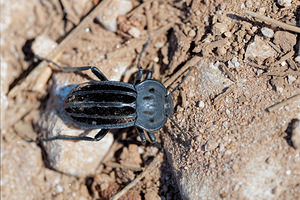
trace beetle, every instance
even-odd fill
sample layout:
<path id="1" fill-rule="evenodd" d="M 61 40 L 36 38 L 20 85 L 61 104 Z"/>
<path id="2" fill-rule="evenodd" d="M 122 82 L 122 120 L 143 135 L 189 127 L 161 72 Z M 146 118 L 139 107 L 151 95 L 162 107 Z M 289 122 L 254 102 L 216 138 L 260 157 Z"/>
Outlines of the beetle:
<path id="1" fill-rule="evenodd" d="M 79 67 L 63 67 L 48 59 L 37 56 L 38 58 L 54 65 L 63 71 L 72 72 L 91 70 L 92 73 L 98 77 L 100 81 L 90 81 L 79 85 L 72 90 L 64 100 L 64 110 L 73 123 L 79 127 L 91 129 L 101 129 L 94 137 L 82 136 L 74 136 L 60 135 L 48 138 L 43 138 L 42 141 L 50 141 L 59 139 L 66 140 L 74 140 L 97 141 L 101 140 L 108 132 L 111 129 L 123 128 L 135 126 L 140 136 L 142 143 L 146 142 L 145 130 L 151 143 L 155 143 L 156 140 L 153 132 L 162 128 L 166 122 L 168 117 L 182 133 L 180 128 L 172 118 L 174 106 L 171 94 L 182 84 L 192 69 L 190 67 L 188 72 L 180 83 L 169 93 L 165 87 L 161 82 L 152 79 L 153 68 L 146 74 L 146 78 L 142 82 L 143 71 L 140 62 L 142 56 L 145 50 L 150 43 L 150 39 L 144 46 L 138 58 L 138 72 L 136 76 L 134 84 L 115 81 L 109 81 L 103 73 L 96 67 L 91 66 Z"/>

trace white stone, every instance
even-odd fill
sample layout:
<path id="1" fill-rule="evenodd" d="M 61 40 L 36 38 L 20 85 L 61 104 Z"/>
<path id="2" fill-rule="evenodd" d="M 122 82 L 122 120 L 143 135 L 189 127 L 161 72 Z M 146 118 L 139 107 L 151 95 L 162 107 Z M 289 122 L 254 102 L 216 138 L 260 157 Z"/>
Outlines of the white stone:
<path id="1" fill-rule="evenodd" d="M 281 66 L 286 66 L 287 65 L 286 61 L 283 61 L 281 64 Z"/>
<path id="2" fill-rule="evenodd" d="M 109 133 L 101 140 L 96 142 L 84 141 L 76 141 L 78 142 L 63 140 L 56 140 L 49 142 L 44 142 L 44 146 L 48 156 L 48 160 L 51 166 L 56 169 L 60 171 L 71 175 L 80 176 L 85 176 L 94 173 L 98 164 L 103 158 L 108 151 L 110 147 L 113 142 L 113 135 Z M 48 128 L 47 130 L 48 134 L 47 137 L 52 137 L 58 135 L 63 135 L 78 136 L 84 134 L 84 130 L 77 129 L 73 128 L 67 126 L 63 120 L 53 111 L 50 114 L 46 121 L 44 126 Z M 92 137 L 98 133 L 99 129 L 96 129 L 89 132 L 88 136 Z"/>
<path id="3" fill-rule="evenodd" d="M 157 48 L 162 48 L 164 46 L 164 42 L 157 42 L 153 45 Z"/>
<path id="4" fill-rule="evenodd" d="M 228 31 L 224 33 L 225 36 L 229 38 L 232 37 L 232 33 Z"/>
<path id="5" fill-rule="evenodd" d="M 298 56 L 295 58 L 295 62 L 296 62 L 300 63 L 300 56 Z"/>
<path id="6" fill-rule="evenodd" d="M 245 8 L 245 4 L 243 3 L 242 2 L 240 8 L 243 9 Z"/>
<path id="7" fill-rule="evenodd" d="M 261 29 L 262 34 L 266 37 L 271 38 L 274 36 L 274 31 L 271 29 L 264 27 Z"/>
<path id="8" fill-rule="evenodd" d="M 131 27 L 128 31 L 129 34 L 134 37 L 137 38 L 139 37 L 141 32 L 140 31 L 140 30 L 135 27 Z"/>
<path id="9" fill-rule="evenodd" d="M 57 43 L 47 36 L 45 35 L 41 35 L 39 36 L 38 37 L 37 36 L 32 45 L 32 49 L 35 54 L 40 56 L 42 57 L 46 57 L 57 45 Z"/>
<path id="10" fill-rule="evenodd" d="M 277 0 L 277 2 L 280 6 L 287 7 L 291 6 L 291 4 L 292 0 Z"/>
<path id="11" fill-rule="evenodd" d="M 102 25 L 108 30 L 114 32 L 117 30 L 117 17 L 121 15 L 125 15 L 128 12 L 133 8 L 132 2 L 128 0 L 111 0 L 107 6 L 99 16 L 98 14 L 98 18 Z"/>
<path id="12" fill-rule="evenodd" d="M 203 101 L 200 101 L 199 106 L 200 108 L 204 108 L 205 104 Z"/>

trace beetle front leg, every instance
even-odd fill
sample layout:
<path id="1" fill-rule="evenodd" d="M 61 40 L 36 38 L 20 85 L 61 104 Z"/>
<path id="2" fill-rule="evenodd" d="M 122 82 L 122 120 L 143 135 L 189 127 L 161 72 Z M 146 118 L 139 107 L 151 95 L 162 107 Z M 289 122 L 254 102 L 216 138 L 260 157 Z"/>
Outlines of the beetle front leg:
<path id="1" fill-rule="evenodd" d="M 135 85 L 141 82 L 141 80 L 143 75 L 143 71 L 144 70 L 140 69 L 139 70 L 136 77 L 135 81 Z"/>
<path id="2" fill-rule="evenodd" d="M 146 75 L 146 79 L 151 79 L 152 78 L 153 70 L 152 70 L 148 71 L 148 73 Z"/>
<path id="3" fill-rule="evenodd" d="M 142 143 L 145 143 L 146 141 L 145 133 L 144 133 L 143 129 L 136 127 L 138 128 L 136 128 L 140 136 Z"/>
<path id="4" fill-rule="evenodd" d="M 75 67 L 67 67 L 61 66 L 53 61 L 46 58 L 45 58 L 35 55 L 38 59 L 43 60 L 47 62 L 52 64 L 61 70 L 67 72 L 73 72 L 84 71 L 91 70 L 91 72 L 95 75 L 102 81 L 106 81 L 108 80 L 106 76 L 96 67 L 92 66 Z"/>
<path id="5" fill-rule="evenodd" d="M 142 77 L 143 75 L 143 71 L 140 63 L 142 55 L 143 55 L 147 47 L 150 45 L 151 41 L 152 40 L 148 40 L 146 44 L 144 46 L 138 58 L 138 62 L 137 65 L 138 69 L 139 69 L 135 80 L 135 84 L 139 84 L 137 83 L 141 82 Z"/>
<path id="6" fill-rule="evenodd" d="M 75 136 L 63 135 L 59 135 L 54 137 L 48 138 L 42 138 L 41 141 L 46 142 L 52 141 L 55 140 L 62 140 L 79 141 L 98 141 L 100 140 L 108 133 L 109 129 L 102 129 L 95 135 L 94 139 L 93 137 L 83 136 Z"/>
<path id="7" fill-rule="evenodd" d="M 146 79 L 151 79 L 154 72 L 154 64 L 152 64 L 152 69 L 148 71 L 146 75 Z"/>
<path id="8" fill-rule="evenodd" d="M 155 135 L 151 132 L 148 132 L 147 130 L 147 134 L 149 138 L 151 143 L 156 143 L 156 139 Z"/>

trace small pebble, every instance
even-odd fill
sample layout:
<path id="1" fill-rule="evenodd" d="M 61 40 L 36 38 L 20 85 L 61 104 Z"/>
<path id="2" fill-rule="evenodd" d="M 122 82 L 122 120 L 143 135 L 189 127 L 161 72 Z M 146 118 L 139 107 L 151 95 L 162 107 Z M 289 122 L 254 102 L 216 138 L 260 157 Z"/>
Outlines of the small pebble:
<path id="1" fill-rule="evenodd" d="M 162 48 L 164 45 L 164 43 L 162 42 L 157 42 L 153 45 L 157 48 Z"/>
<path id="2" fill-rule="evenodd" d="M 296 62 L 300 63 L 300 56 L 298 56 L 295 58 L 295 62 Z"/>
<path id="3" fill-rule="evenodd" d="M 213 27 L 212 31 L 214 35 L 220 35 L 229 30 L 228 29 L 228 28 L 226 24 L 222 23 L 217 23 L 213 25 Z"/>
<path id="4" fill-rule="evenodd" d="M 239 8 L 244 9 L 245 8 L 245 4 L 243 3 L 241 3 L 241 7 Z"/>
<path id="5" fill-rule="evenodd" d="M 266 10 L 265 8 L 259 8 L 259 12 L 260 14 L 264 14 Z"/>
<path id="6" fill-rule="evenodd" d="M 264 27 L 261 29 L 262 34 L 266 37 L 271 38 L 274 36 L 274 31 L 271 29 Z"/>
<path id="7" fill-rule="evenodd" d="M 287 62 L 286 64 L 286 61 L 283 61 L 281 64 L 281 66 L 286 66 Z"/>
<path id="8" fill-rule="evenodd" d="M 45 35 L 41 35 L 39 36 L 38 37 L 37 36 L 32 45 L 32 49 L 35 54 L 40 56 L 42 57 L 46 57 L 57 45 L 57 43 L 47 36 Z"/>
<path id="9" fill-rule="evenodd" d="M 218 47 L 217 52 L 218 55 L 225 55 L 227 51 L 225 47 L 224 49 L 223 45 L 222 47 Z"/>
<path id="10" fill-rule="evenodd" d="M 160 62 L 159 61 L 159 57 L 156 57 L 152 60 L 156 63 Z"/>
<path id="11" fill-rule="evenodd" d="M 188 35 L 191 37 L 195 37 L 196 36 L 196 32 L 192 29 L 188 32 Z"/>
<path id="12" fill-rule="evenodd" d="M 232 37 L 232 33 L 228 31 L 224 33 L 225 36 L 229 38 Z"/>
<path id="13" fill-rule="evenodd" d="M 249 8 L 253 7 L 253 4 L 251 0 L 247 0 L 246 3 L 246 7 Z"/>
<path id="14" fill-rule="evenodd" d="M 62 186 L 58 185 L 56 185 L 56 188 L 59 193 L 63 192 L 63 190 Z"/>
<path id="15" fill-rule="evenodd" d="M 199 107 L 202 108 L 204 108 L 205 105 L 203 101 L 200 101 L 199 103 Z"/>
<path id="16" fill-rule="evenodd" d="M 226 108 L 225 113 L 228 115 L 230 115 L 230 111 L 227 109 Z"/>
<path id="17" fill-rule="evenodd" d="M 138 38 L 140 35 L 140 30 L 134 27 L 131 27 L 128 31 L 129 34 L 135 38 Z"/>
<path id="18" fill-rule="evenodd" d="M 287 7 L 291 6 L 291 4 L 292 0 L 277 0 L 278 5 L 282 6 L 283 7 Z"/>
<path id="19" fill-rule="evenodd" d="M 253 33 L 257 31 L 258 27 L 257 26 L 253 26 L 251 30 Z"/>

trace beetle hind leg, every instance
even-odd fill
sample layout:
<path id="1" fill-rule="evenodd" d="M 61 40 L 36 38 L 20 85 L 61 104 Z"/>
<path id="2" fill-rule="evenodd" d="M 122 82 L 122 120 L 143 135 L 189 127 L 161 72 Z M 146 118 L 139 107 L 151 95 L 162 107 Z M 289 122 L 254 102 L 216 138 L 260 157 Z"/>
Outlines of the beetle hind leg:
<path id="1" fill-rule="evenodd" d="M 100 140 L 108 133 L 109 129 L 102 129 L 94 136 L 96 137 L 80 136 L 74 136 L 64 135 L 60 135 L 49 138 L 42 138 L 41 141 L 43 142 L 47 142 L 55 140 L 62 140 L 79 141 L 98 141 Z"/>

